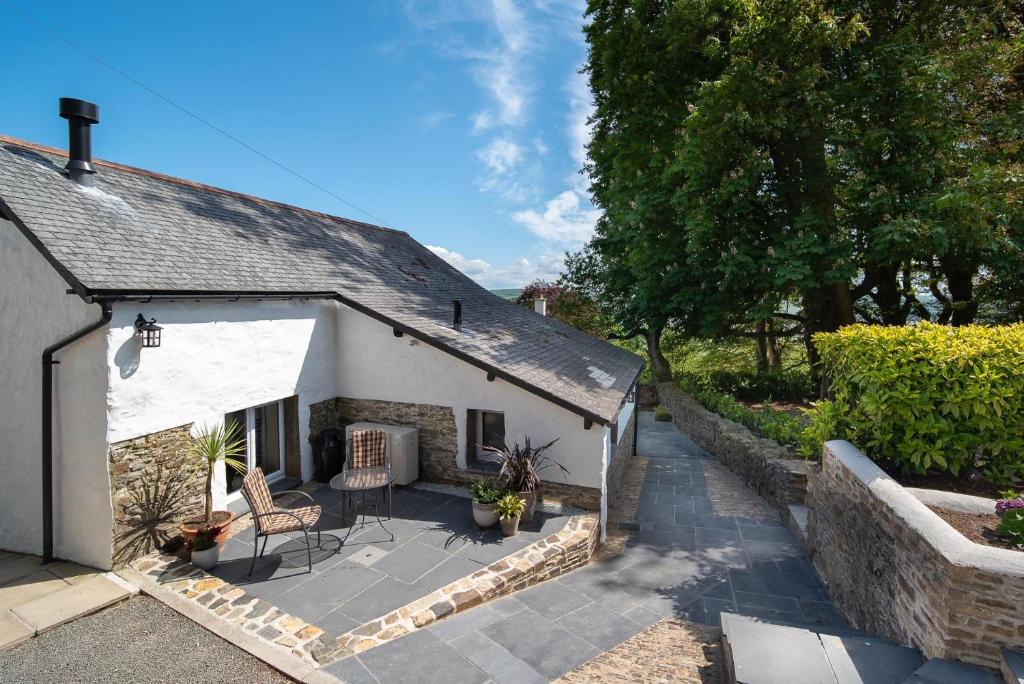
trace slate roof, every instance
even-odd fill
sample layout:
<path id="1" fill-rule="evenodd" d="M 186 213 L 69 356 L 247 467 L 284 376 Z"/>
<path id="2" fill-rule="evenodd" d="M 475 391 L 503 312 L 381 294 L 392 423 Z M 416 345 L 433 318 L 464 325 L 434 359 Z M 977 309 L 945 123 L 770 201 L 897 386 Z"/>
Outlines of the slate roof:
<path id="1" fill-rule="evenodd" d="M 506 301 L 484 289 L 402 231 L 388 229 L 107 162 L 96 162 L 95 188 L 84 188 L 64 176 L 65 152 L 0 135 L 0 207 L 14 219 L 82 295 L 107 296 L 153 293 L 324 293 L 498 376 L 600 423 L 611 422 L 644 364 L 639 357 L 562 323 Z M 452 326 L 453 298 L 463 300 L 463 330 L 457 333 Z"/>

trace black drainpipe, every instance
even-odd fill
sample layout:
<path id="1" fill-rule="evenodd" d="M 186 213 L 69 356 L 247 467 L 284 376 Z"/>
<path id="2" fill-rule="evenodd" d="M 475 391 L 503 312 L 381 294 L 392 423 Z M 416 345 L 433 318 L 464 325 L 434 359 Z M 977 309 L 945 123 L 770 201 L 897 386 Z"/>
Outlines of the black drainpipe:
<path id="1" fill-rule="evenodd" d="M 53 410 L 52 384 L 53 366 L 60 363 L 52 358 L 56 352 L 109 323 L 112 316 L 112 308 L 109 302 L 98 302 L 102 310 L 101 319 L 75 332 L 44 349 L 42 355 L 42 492 L 43 524 L 43 550 L 42 563 L 53 562 L 53 422 L 52 416 Z"/>

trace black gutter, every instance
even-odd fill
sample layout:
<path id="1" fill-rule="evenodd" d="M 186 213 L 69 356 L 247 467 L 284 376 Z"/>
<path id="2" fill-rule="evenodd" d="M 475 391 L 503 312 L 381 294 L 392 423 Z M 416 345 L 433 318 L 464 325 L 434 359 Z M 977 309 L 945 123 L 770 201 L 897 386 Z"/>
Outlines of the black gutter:
<path id="1" fill-rule="evenodd" d="M 94 331 L 108 324 L 112 316 L 112 307 L 110 301 L 99 301 L 102 310 L 101 319 L 84 327 L 44 349 L 42 355 L 42 468 L 43 548 L 42 563 L 53 562 L 53 395 L 52 375 L 53 366 L 60 363 L 53 358 L 55 353 Z"/>

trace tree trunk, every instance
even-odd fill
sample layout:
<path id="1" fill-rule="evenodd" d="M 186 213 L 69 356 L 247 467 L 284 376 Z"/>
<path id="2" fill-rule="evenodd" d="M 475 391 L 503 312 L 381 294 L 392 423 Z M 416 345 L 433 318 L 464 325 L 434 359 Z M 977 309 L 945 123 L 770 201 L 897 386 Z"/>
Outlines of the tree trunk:
<path id="1" fill-rule="evenodd" d="M 973 280 L 976 270 L 968 266 L 955 258 L 943 258 L 942 265 L 951 299 L 951 316 L 950 321 L 953 326 L 961 326 L 973 323 L 976 317 L 978 309 L 978 304 L 973 294 Z"/>
<path id="2" fill-rule="evenodd" d="M 766 337 L 766 357 L 767 367 L 769 371 L 778 370 L 781 366 L 781 354 L 779 348 L 778 339 L 774 334 L 770 334 L 774 332 L 774 325 L 770 319 L 767 323 L 767 332 L 769 333 Z"/>
<path id="3" fill-rule="evenodd" d="M 214 469 L 212 463 L 208 469 L 206 481 L 205 514 L 205 519 L 208 524 L 213 522 L 212 509 L 212 498 L 213 500 L 212 486 L 213 473 Z"/>
<path id="4" fill-rule="evenodd" d="M 807 320 L 805 342 L 807 349 L 812 381 L 819 386 L 819 398 L 827 398 L 831 390 L 831 381 L 820 365 L 820 358 L 812 339 L 813 334 L 820 332 L 833 332 L 846 325 L 855 323 L 851 295 L 848 283 L 841 282 L 833 285 L 812 289 L 804 295 L 804 310 Z"/>
<path id="5" fill-rule="evenodd" d="M 755 330 L 756 336 L 756 350 L 757 366 L 758 372 L 765 372 L 769 369 L 768 352 L 769 339 L 767 333 L 767 322 L 763 319 L 757 321 Z"/>
<path id="6" fill-rule="evenodd" d="M 660 348 L 660 343 L 663 331 L 663 327 L 651 327 L 648 332 L 647 337 L 647 349 L 652 368 L 652 374 L 656 382 L 670 382 L 672 379 L 672 374 L 670 366 L 667 360 L 664 356 Z"/>

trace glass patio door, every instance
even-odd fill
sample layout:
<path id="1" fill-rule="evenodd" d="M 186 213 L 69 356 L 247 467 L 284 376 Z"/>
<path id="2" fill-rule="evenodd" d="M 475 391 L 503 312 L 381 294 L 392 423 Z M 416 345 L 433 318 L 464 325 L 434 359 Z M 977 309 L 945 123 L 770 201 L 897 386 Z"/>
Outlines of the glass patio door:
<path id="1" fill-rule="evenodd" d="M 283 476 L 283 406 L 281 400 L 267 404 L 248 408 L 230 413 L 225 416 L 225 427 L 235 425 L 237 432 L 245 441 L 246 461 L 248 470 L 257 467 L 261 468 L 267 480 L 272 481 Z M 240 490 L 243 476 L 228 467 L 227 472 L 227 492 L 231 494 Z"/>

